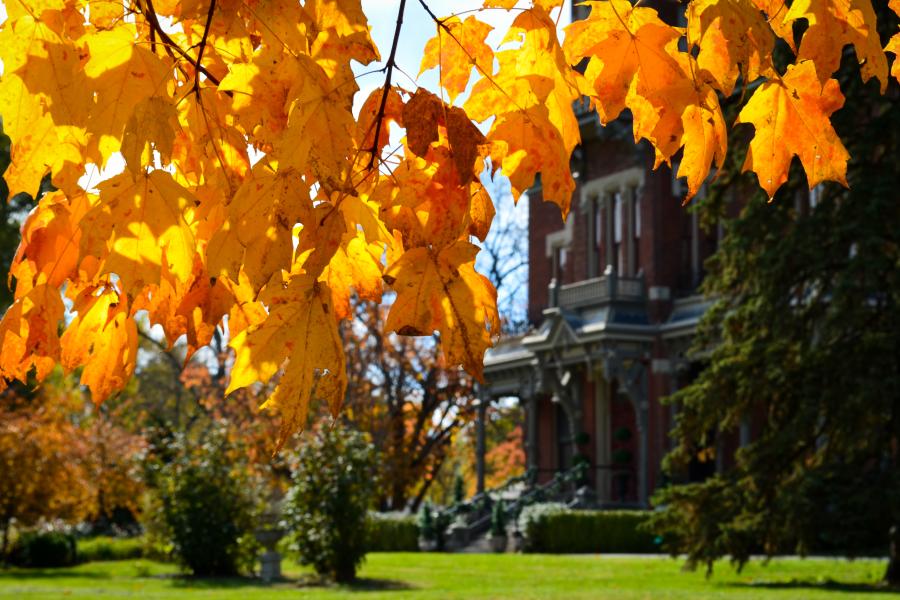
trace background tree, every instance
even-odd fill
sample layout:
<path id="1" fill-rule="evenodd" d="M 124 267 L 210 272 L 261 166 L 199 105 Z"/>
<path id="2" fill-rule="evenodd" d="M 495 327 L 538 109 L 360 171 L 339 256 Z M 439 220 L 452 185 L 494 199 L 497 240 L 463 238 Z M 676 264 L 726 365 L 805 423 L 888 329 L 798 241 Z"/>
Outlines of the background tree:
<path id="1" fill-rule="evenodd" d="M 370 435 L 378 454 L 376 463 L 382 487 L 376 505 L 383 510 L 416 510 L 442 468 L 455 435 L 474 419 L 476 398 L 473 379 L 460 370 L 448 367 L 440 355 L 438 342 L 429 338 L 415 338 L 383 333 L 384 309 L 372 302 L 356 301 L 354 307 L 355 320 L 343 328 L 348 368 L 348 388 L 345 410 L 346 420 L 356 428 Z"/>
<path id="2" fill-rule="evenodd" d="M 516 199 L 512 196 L 508 179 L 497 175 L 490 182 L 491 195 L 495 200 L 497 214 L 492 223 L 491 229 L 484 241 L 478 257 L 477 265 L 491 282 L 497 292 L 497 305 L 504 334 L 514 334 L 523 332 L 528 328 L 527 315 L 528 242 L 527 201 L 516 206 Z"/>
<path id="3" fill-rule="evenodd" d="M 96 508 L 96 496 L 90 470 L 87 468 L 90 449 L 71 416 L 78 408 L 67 402 L 46 403 L 40 398 L 26 398 L 17 393 L 16 387 L 8 388 L 0 397 L 0 535 L 0 557 L 6 557 L 9 547 L 11 526 L 15 524 L 17 528 L 33 526 L 43 520 L 60 519 L 73 522 L 92 515 Z"/>
<path id="4" fill-rule="evenodd" d="M 525 474 L 525 458 L 522 425 L 523 413 L 520 405 L 493 404 L 486 412 L 485 435 L 486 448 L 485 461 L 485 485 L 488 489 L 498 487 L 510 479 Z M 452 444 L 448 447 L 443 466 L 429 490 L 427 497 L 435 505 L 447 505 L 455 500 L 456 477 L 463 478 L 467 498 L 473 496 L 477 489 L 477 471 L 476 467 L 477 435 L 474 420 L 455 436 Z"/>
<path id="5" fill-rule="evenodd" d="M 852 55 L 845 55 L 839 77 L 848 106 L 834 114 L 834 124 L 853 157 L 848 166 L 849 189 L 826 183 L 807 194 L 803 175 L 798 168 L 772 204 L 759 193 L 726 225 L 726 237 L 710 262 L 703 290 L 718 299 L 701 321 L 694 351 L 705 366 L 696 380 L 671 398 L 678 410 L 674 450 L 666 459 L 666 469 L 677 479 L 700 454 L 710 455 L 719 440 L 734 435 L 743 422 L 753 430 L 752 442 L 736 451 L 735 464 L 699 483 L 674 485 L 659 492 L 654 502 L 665 509 L 653 517 L 671 552 L 687 553 L 690 563 L 707 563 L 727 554 L 741 565 L 754 553 L 833 551 L 850 554 L 887 549 L 890 525 L 900 523 L 900 455 L 900 205 L 897 201 L 900 177 L 895 161 L 900 149 L 900 90 L 894 80 L 883 97 L 872 80 L 863 84 L 852 65 Z M 738 168 L 743 157 L 735 152 L 702 208 L 707 219 L 720 218 L 728 209 L 724 200 L 730 190 L 749 187 Z M 896 30 L 896 18 L 879 6 L 884 39 Z"/>
<path id="6" fill-rule="evenodd" d="M 112 414 L 104 407 L 98 407 L 80 428 L 87 445 L 86 465 L 91 482 L 90 488 L 95 495 L 94 512 L 90 515 L 94 531 L 117 532 L 115 527 L 124 526 L 134 532 L 139 514 L 142 496 L 146 489 L 142 470 L 147 451 L 147 444 L 143 437 L 126 429 L 117 422 L 117 414 Z"/>

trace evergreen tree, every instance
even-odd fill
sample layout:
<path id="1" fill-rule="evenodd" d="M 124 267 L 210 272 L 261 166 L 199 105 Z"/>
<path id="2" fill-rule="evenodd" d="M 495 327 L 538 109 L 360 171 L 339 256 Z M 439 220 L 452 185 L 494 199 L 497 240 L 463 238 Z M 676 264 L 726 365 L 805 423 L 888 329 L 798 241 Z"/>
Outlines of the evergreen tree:
<path id="1" fill-rule="evenodd" d="M 900 106 L 897 81 L 891 81 L 887 96 L 879 97 L 877 85 L 863 84 L 853 69 L 842 68 L 838 75 L 847 100 L 833 120 L 852 157 L 848 170 L 849 189 L 829 184 L 806 193 L 806 180 L 798 168 L 772 204 L 761 193 L 749 200 L 735 219 L 725 222 L 726 234 L 718 251 L 708 263 L 704 291 L 717 299 L 700 324 L 693 351 L 705 367 L 695 381 L 670 398 L 678 410 L 674 447 L 664 465 L 676 483 L 692 461 L 712 455 L 718 440 L 735 435 L 743 422 L 751 425 L 753 440 L 736 452 L 735 464 L 699 483 L 674 484 L 658 493 L 654 501 L 665 509 L 656 513 L 651 526 L 664 535 L 669 551 L 687 554 L 691 564 L 711 563 L 726 554 L 742 566 L 752 553 L 827 551 L 851 554 L 887 551 L 891 524 L 900 524 L 900 272 L 900 194 Z M 728 213 L 727 198 L 753 181 L 739 173 L 744 157 L 733 151 L 731 161 L 699 209 L 707 224 Z M 884 31 L 896 31 L 896 22 L 883 10 Z M 887 572 L 895 584 L 900 571 L 895 563 Z M 844 68 L 856 59 L 846 53 Z"/>

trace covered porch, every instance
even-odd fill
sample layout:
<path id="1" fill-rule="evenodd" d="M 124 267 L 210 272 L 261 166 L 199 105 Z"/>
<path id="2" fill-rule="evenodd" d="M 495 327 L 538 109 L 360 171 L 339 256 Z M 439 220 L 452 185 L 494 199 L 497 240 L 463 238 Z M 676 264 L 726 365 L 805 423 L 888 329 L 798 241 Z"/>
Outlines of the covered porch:
<path id="1" fill-rule="evenodd" d="M 587 484 L 593 492 L 595 505 L 643 507 L 648 506 L 650 461 L 648 421 L 648 369 L 655 330 L 647 323 L 642 309 L 634 301 L 577 312 L 560 307 L 545 309 L 541 326 L 528 334 L 504 340 L 485 356 L 485 378 L 478 415 L 478 446 L 476 454 L 479 492 L 484 490 L 484 425 L 487 407 L 501 398 L 516 398 L 525 411 L 524 440 L 528 478 L 534 484 L 539 484 L 584 463 Z M 591 282 L 594 289 L 609 290 L 613 286 Z M 578 297 L 577 291 L 566 290 L 569 296 Z"/>

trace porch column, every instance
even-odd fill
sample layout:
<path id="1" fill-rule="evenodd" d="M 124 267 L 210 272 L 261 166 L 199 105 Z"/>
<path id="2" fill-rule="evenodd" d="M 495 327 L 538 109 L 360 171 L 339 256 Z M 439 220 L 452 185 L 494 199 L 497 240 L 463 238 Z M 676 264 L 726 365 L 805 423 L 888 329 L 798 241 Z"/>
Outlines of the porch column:
<path id="1" fill-rule="evenodd" d="M 611 461 L 610 419 L 609 384 L 605 377 L 597 373 L 595 377 L 595 429 L 596 463 L 603 468 L 597 469 L 596 478 L 596 488 L 597 498 L 602 502 L 607 502 L 612 499 L 611 488 L 611 475 L 609 468 Z"/>
<path id="2" fill-rule="evenodd" d="M 478 401 L 476 417 L 476 471 L 477 475 L 476 494 L 480 494 L 484 492 L 485 488 L 485 455 L 486 451 L 485 442 L 485 423 L 487 406 L 489 402 L 482 392 Z"/>
<path id="3" fill-rule="evenodd" d="M 538 422 L 537 417 L 538 401 L 536 393 L 524 398 L 524 403 L 526 422 L 526 438 L 525 442 L 526 456 L 526 463 L 527 469 L 532 470 L 536 477 L 538 466 Z"/>
<path id="4" fill-rule="evenodd" d="M 639 436 L 640 454 L 640 460 L 638 478 L 638 500 L 644 506 L 648 506 L 648 472 L 649 468 L 648 439 L 649 436 L 647 424 L 648 405 L 646 397 L 635 399 L 636 417 L 637 427 Z"/>

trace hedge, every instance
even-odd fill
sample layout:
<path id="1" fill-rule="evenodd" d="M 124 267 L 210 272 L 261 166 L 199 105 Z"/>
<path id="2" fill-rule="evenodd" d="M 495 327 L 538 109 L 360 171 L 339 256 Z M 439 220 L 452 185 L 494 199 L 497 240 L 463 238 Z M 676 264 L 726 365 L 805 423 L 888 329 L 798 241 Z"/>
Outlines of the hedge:
<path id="1" fill-rule="evenodd" d="M 654 535 L 640 530 L 639 526 L 649 518 L 649 511 L 627 510 L 607 510 L 599 511 L 573 510 L 557 505 L 534 505 L 523 510 L 520 526 L 525 537 L 525 551 L 544 553 L 653 553 L 661 551 Z"/>
<path id="2" fill-rule="evenodd" d="M 103 536 L 87 538 L 77 540 L 77 554 L 79 562 L 106 561 L 126 560 L 146 557 L 147 553 L 145 540 L 141 537 L 130 537 L 126 538 Z"/>
<path id="3" fill-rule="evenodd" d="M 25 532 L 16 541 L 8 557 L 11 564 L 22 567 L 45 568 L 63 567 L 75 565 L 77 558 L 75 537 L 68 533 L 57 531 L 47 532 Z"/>
<path id="4" fill-rule="evenodd" d="M 370 513 L 367 519 L 367 543 L 366 547 L 368 552 L 411 552 L 418 551 L 418 527 L 415 516 L 399 513 Z"/>

